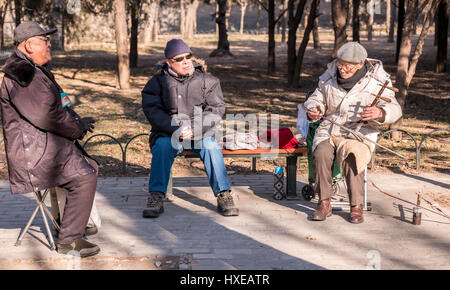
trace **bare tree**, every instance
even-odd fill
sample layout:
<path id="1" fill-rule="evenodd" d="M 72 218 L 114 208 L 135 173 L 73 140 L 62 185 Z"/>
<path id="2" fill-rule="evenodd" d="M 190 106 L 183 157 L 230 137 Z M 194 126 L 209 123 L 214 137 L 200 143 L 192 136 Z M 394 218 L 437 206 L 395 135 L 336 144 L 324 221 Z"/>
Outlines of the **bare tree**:
<path id="1" fill-rule="evenodd" d="M 8 8 L 9 0 L 0 0 L 0 48 L 3 49 L 4 47 L 4 33 L 3 29 L 6 15 Z"/>
<path id="2" fill-rule="evenodd" d="M 230 29 L 229 24 L 229 20 L 231 16 L 231 12 L 233 3 L 233 0 L 227 0 L 226 3 L 226 14 L 225 19 L 227 32 Z"/>
<path id="3" fill-rule="evenodd" d="M 23 2 L 25 1 L 21 0 L 14 0 L 14 4 L 15 20 L 16 28 L 19 24 L 20 25 L 22 17 Z"/>
<path id="4" fill-rule="evenodd" d="M 389 1 L 391 4 L 391 13 L 390 20 L 389 31 L 388 42 L 393 44 L 394 40 L 395 25 L 396 19 L 396 6 L 394 5 L 393 4 L 395 0 L 386 0 Z"/>
<path id="5" fill-rule="evenodd" d="M 237 0 L 237 2 L 240 6 L 241 13 L 240 22 L 240 34 L 243 34 L 244 30 L 244 21 L 247 7 L 249 3 L 249 0 Z"/>
<path id="6" fill-rule="evenodd" d="M 423 50 L 423 46 L 429 30 L 432 24 L 438 5 L 441 0 L 433 0 L 429 1 L 425 0 L 408 0 L 407 7 L 405 16 L 404 29 L 400 47 L 400 51 L 397 68 L 396 81 L 396 86 L 399 90 L 397 97 L 397 99 L 402 109 L 405 107 L 408 88 L 415 73 L 418 62 Z M 418 17 L 421 12 L 424 14 L 424 20 L 421 32 L 413 51 L 412 50 L 412 40 L 414 25 Z M 402 118 L 391 126 L 392 129 L 399 128 L 402 122 Z M 401 135 L 398 131 L 391 135 L 395 140 L 399 139 Z"/>
<path id="7" fill-rule="evenodd" d="M 130 75 L 129 58 L 129 42 L 127 28 L 127 24 L 126 20 L 127 16 L 126 6 L 125 0 L 115 0 L 113 3 L 114 16 L 115 20 L 115 33 L 117 52 L 118 76 L 119 85 L 120 89 L 130 89 L 129 80 Z"/>
<path id="8" fill-rule="evenodd" d="M 390 29 L 390 25 L 391 11 L 391 0 L 386 0 L 386 11 L 385 15 L 386 19 L 386 33 L 389 33 Z"/>
<path id="9" fill-rule="evenodd" d="M 297 31 L 302 18 L 307 0 L 301 0 L 297 2 L 297 4 L 295 0 L 289 0 L 288 5 L 288 85 L 291 86 L 293 85 L 295 72 L 295 67 L 297 56 L 296 51 L 296 47 Z"/>
<path id="10" fill-rule="evenodd" d="M 199 0 L 180 0 L 180 31 L 183 38 L 188 39 L 193 38 L 195 33 L 196 27 L 196 12 L 198 8 L 199 4 Z"/>
<path id="11" fill-rule="evenodd" d="M 314 49 L 320 49 L 321 47 L 319 33 L 319 26 L 320 6 L 320 2 L 318 2 L 317 5 L 316 12 L 316 16 L 314 22 L 313 31 L 313 35 Z"/>
<path id="12" fill-rule="evenodd" d="M 352 37 L 353 41 L 360 42 L 360 19 L 359 12 L 360 4 L 361 0 L 352 0 L 353 7 L 352 18 Z"/>
<path id="13" fill-rule="evenodd" d="M 143 2 L 142 0 L 130 0 L 129 3 L 131 23 L 130 38 L 130 55 L 129 53 L 130 61 L 130 67 L 134 68 L 137 67 L 138 57 L 138 31 L 140 14 Z"/>
<path id="14" fill-rule="evenodd" d="M 375 5 L 375 1 L 373 0 L 369 0 L 367 6 L 368 17 L 367 28 L 367 33 L 368 41 L 372 41 L 373 37 L 373 29 L 374 19 Z"/>
<path id="15" fill-rule="evenodd" d="M 259 4 L 267 11 L 268 15 L 268 74 L 274 74 L 276 69 L 275 58 L 275 45 L 276 47 L 275 38 L 275 31 L 276 25 L 287 10 L 282 11 L 281 10 L 277 18 L 275 15 L 275 0 L 269 0 L 266 6 L 262 1 L 258 0 Z"/>
<path id="16" fill-rule="evenodd" d="M 159 16 L 158 18 L 159 12 L 160 0 L 145 0 L 145 1 L 142 7 L 142 17 L 141 22 L 142 28 L 140 34 L 141 39 L 140 40 L 144 45 L 148 45 L 152 41 L 156 41 L 158 37 L 159 31 Z"/>
<path id="17" fill-rule="evenodd" d="M 298 86 L 299 84 L 302 66 L 304 55 L 310 36 L 311 32 L 313 29 L 316 17 L 317 17 L 317 8 L 320 4 L 320 0 L 312 0 L 311 6 L 306 25 L 302 41 L 298 50 L 298 54 L 297 55 L 295 68 L 292 86 Z"/>
<path id="18" fill-rule="evenodd" d="M 230 45 L 228 40 L 226 24 L 226 9 L 227 9 L 226 5 L 227 0 L 216 0 L 218 7 L 218 11 L 216 14 L 216 22 L 218 25 L 219 37 L 218 44 L 218 48 L 212 52 L 211 53 L 210 55 L 211 57 L 227 55 L 232 55 L 230 51 Z"/>
<path id="19" fill-rule="evenodd" d="M 397 0 L 398 6 L 398 17 L 397 34 L 396 59 L 396 63 L 398 63 L 399 56 L 402 39 L 403 30 L 405 19 L 405 0 Z"/>
<path id="20" fill-rule="evenodd" d="M 332 57 L 335 58 L 337 50 L 347 41 L 347 35 L 346 30 L 348 19 L 349 4 L 349 0 L 332 0 L 332 19 L 334 32 L 335 36 L 334 43 L 334 47 Z"/>
<path id="21" fill-rule="evenodd" d="M 448 0 L 442 0 L 438 7 L 437 20 L 437 25 L 435 29 L 437 30 L 437 48 L 436 63 L 435 72 L 441 73 L 446 71 L 447 61 L 447 50 L 448 28 L 448 24 L 449 20 L 448 13 Z"/>

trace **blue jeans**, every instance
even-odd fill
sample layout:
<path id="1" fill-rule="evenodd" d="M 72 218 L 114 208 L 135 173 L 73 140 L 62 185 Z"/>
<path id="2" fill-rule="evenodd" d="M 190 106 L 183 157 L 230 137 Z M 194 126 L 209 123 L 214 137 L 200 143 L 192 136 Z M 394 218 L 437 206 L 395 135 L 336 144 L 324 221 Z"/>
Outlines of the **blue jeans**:
<path id="1" fill-rule="evenodd" d="M 159 137 L 156 142 L 152 147 L 152 159 L 150 172 L 149 191 L 155 191 L 163 193 L 165 196 L 169 180 L 171 168 L 173 164 L 175 156 L 183 151 L 184 149 L 182 144 L 178 142 L 172 147 L 171 138 L 167 137 Z M 198 154 L 203 162 L 208 178 L 211 187 L 215 196 L 217 196 L 219 192 L 226 190 L 231 190 L 227 174 L 221 149 L 213 137 L 207 137 L 199 141 L 192 147 L 201 149 L 186 149 Z"/>

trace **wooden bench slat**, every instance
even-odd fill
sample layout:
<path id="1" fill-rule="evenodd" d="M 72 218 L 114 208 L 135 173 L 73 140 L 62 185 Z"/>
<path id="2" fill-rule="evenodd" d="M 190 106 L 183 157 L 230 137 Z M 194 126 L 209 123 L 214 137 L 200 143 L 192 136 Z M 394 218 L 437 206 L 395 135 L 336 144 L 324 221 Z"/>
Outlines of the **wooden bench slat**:
<path id="1" fill-rule="evenodd" d="M 248 155 L 269 154 L 300 154 L 307 153 L 309 149 L 305 146 L 300 147 L 291 149 L 277 149 L 279 150 L 268 149 L 258 148 L 254 150 L 228 150 L 224 149 L 223 148 L 222 153 L 224 156 L 229 155 Z M 178 156 L 188 156 L 197 155 L 193 152 L 184 150 L 186 151 L 181 152 Z"/>

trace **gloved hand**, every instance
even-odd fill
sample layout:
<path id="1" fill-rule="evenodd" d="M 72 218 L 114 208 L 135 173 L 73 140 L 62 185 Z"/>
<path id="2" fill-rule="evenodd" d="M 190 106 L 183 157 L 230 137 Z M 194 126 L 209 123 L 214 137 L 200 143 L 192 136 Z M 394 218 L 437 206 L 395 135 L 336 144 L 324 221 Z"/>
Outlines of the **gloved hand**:
<path id="1" fill-rule="evenodd" d="M 85 134 L 88 132 L 86 131 L 93 132 L 95 120 L 91 117 L 84 117 L 86 118 L 81 118 L 80 121 L 83 133 L 84 134 Z"/>

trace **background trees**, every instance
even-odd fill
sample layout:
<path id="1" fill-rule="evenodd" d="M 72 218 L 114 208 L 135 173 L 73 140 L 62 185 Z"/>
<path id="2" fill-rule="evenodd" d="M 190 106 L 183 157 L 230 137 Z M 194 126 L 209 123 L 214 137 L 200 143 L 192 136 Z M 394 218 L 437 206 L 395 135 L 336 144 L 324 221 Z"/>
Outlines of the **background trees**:
<path id="1" fill-rule="evenodd" d="M 320 49 L 319 34 L 325 28 L 332 28 L 334 32 L 334 49 L 328 59 L 334 57 L 338 48 L 348 40 L 360 41 L 362 36 L 369 41 L 381 33 L 385 33 L 387 42 L 397 42 L 395 56 L 398 63 L 396 79 L 398 86 L 402 89 L 398 96 L 400 102 L 405 105 L 407 96 L 407 89 L 413 77 L 426 35 L 434 25 L 436 41 L 435 71 L 445 73 L 447 64 L 448 22 L 448 0 L 425 1 L 421 0 L 223 0 L 171 0 L 165 1 L 151 0 L 0 0 L 0 47 L 10 47 L 13 28 L 23 21 L 34 20 L 45 26 L 58 27 L 58 32 L 52 39 L 53 50 L 65 50 L 65 44 L 75 41 L 79 42 L 93 32 L 103 33 L 114 40 L 117 52 L 118 81 L 120 88 L 126 88 L 131 69 L 139 66 L 139 46 L 148 46 L 158 39 L 159 33 L 167 33 L 169 25 L 171 36 L 187 39 L 194 39 L 198 33 L 197 24 L 199 17 L 205 17 L 197 13 L 199 7 L 211 7 L 211 29 L 217 24 L 217 47 L 210 56 L 231 56 L 230 45 L 228 38 L 229 32 L 250 33 L 264 33 L 261 27 L 267 28 L 267 73 L 271 75 L 287 74 L 287 85 L 291 87 L 301 86 L 301 75 L 303 60 L 312 31 L 315 49 Z M 279 58 L 276 54 L 276 46 L 287 50 L 287 67 L 277 71 L 276 63 Z M 106 23 L 96 32 L 89 17 L 102 17 Z M 420 29 L 416 44 L 412 45 L 416 29 Z M 233 6 L 241 9 L 235 9 L 235 18 L 230 18 Z M 277 33 L 281 35 L 281 43 L 277 44 Z M 259 14 L 260 9 L 266 10 L 267 14 Z M 253 12 L 251 22 L 246 18 Z"/>

